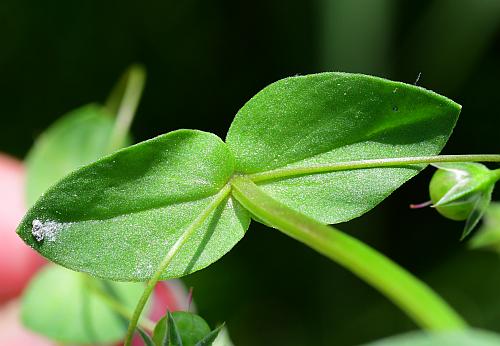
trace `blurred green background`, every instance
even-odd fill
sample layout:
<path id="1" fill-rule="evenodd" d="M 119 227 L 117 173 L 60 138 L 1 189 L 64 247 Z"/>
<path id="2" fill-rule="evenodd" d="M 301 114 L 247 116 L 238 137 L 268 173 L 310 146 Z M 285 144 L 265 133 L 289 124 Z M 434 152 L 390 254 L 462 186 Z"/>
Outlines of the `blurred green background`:
<path id="1" fill-rule="evenodd" d="M 223 138 L 238 108 L 265 85 L 286 76 L 324 71 L 341 71 L 367 73 L 413 84 L 421 72 L 418 84 L 450 97 L 463 105 L 461 118 L 445 153 L 499 153 L 500 113 L 497 103 L 500 92 L 500 0 L 478 0 L 398 1 L 394 0 L 236 1 L 213 0 L 75 1 L 3 0 L 0 4 L 0 87 L 1 117 L 0 150 L 22 158 L 27 152 L 37 135 L 65 112 L 92 101 L 102 101 L 123 70 L 133 62 L 143 63 L 148 71 L 147 85 L 132 131 L 137 141 L 180 128 L 194 128 L 214 132 Z M 244 239 L 224 258 L 207 269 L 185 278 L 186 285 L 192 286 L 199 311 L 211 324 L 225 320 L 236 345 L 353 345 L 417 327 L 383 297 L 351 274 L 297 242 L 254 222 Z M 448 300 L 475 326 L 500 331 L 500 257 L 495 254 L 469 250 L 458 241 L 463 225 L 443 219 L 430 209 L 414 211 L 408 209 L 408 204 L 427 200 L 428 170 L 395 193 L 377 208 L 361 218 L 339 227 L 374 246 L 429 283 Z"/>

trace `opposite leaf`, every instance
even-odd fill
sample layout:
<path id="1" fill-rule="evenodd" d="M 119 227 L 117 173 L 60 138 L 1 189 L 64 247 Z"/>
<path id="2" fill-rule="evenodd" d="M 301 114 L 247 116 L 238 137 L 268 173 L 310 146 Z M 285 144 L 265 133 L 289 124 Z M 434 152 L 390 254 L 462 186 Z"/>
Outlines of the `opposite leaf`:
<path id="1" fill-rule="evenodd" d="M 50 189 L 28 212 L 18 229 L 18 233 L 24 241 L 51 260 L 69 268 L 113 280 L 146 280 L 151 277 L 166 253 L 192 221 L 210 205 L 215 196 L 226 184 L 233 173 L 234 161 L 232 154 L 217 136 L 200 131 L 178 130 L 124 149 L 72 173 Z M 243 236 L 249 224 L 249 216 L 232 198 L 226 198 L 206 219 L 182 248 L 162 276 L 163 279 L 185 275 L 205 267 L 217 260 L 230 250 Z M 36 241 L 34 231 L 41 236 L 42 240 Z"/>
<path id="2" fill-rule="evenodd" d="M 109 153 L 110 145 L 109 141 L 115 125 L 115 120 L 102 106 L 91 104 L 72 111 L 56 122 L 38 138 L 26 159 L 27 169 L 27 199 L 30 206 L 51 186 L 70 172 L 94 161 Z M 120 147 L 130 144 L 130 139 L 122 139 Z"/>
<path id="3" fill-rule="evenodd" d="M 236 158 L 236 172 L 259 175 L 258 183 L 263 190 L 277 200 L 294 209 L 325 223 L 337 223 L 352 219 L 370 210 L 406 181 L 418 173 L 425 165 L 408 167 L 363 169 L 316 174 L 295 174 L 292 170 L 349 161 L 369 159 L 435 155 L 440 152 L 450 135 L 460 111 L 459 105 L 444 97 L 419 87 L 363 75 L 340 73 L 323 73 L 309 76 L 287 78 L 272 84 L 261 91 L 240 109 L 229 130 L 226 141 Z M 272 170 L 285 169 L 290 173 L 277 179 L 273 178 Z"/>
<path id="4" fill-rule="evenodd" d="M 81 273 L 74 272 L 56 265 L 50 265 L 42 269 L 30 283 L 23 296 L 22 303 L 22 321 L 28 328 L 59 342 L 73 344 L 97 344 L 117 342 L 125 336 L 126 328 L 122 319 L 111 310 L 102 299 L 87 286 L 87 280 L 96 280 Z M 144 287 L 142 284 L 132 283 L 109 283 L 122 304 L 132 310 Z"/>

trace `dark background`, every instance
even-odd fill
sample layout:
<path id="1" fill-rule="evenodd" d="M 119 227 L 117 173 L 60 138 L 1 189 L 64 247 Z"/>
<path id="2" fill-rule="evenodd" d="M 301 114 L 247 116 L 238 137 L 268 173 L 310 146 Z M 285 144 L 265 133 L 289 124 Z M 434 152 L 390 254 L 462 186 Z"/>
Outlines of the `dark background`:
<path id="1" fill-rule="evenodd" d="M 23 158 L 38 134 L 64 113 L 91 101 L 104 101 L 110 89 L 125 68 L 134 61 L 144 64 L 148 71 L 147 87 L 131 132 L 138 141 L 179 128 L 194 128 L 214 132 L 223 138 L 234 115 L 244 102 L 269 83 L 286 76 L 332 70 L 367 73 L 411 83 L 421 74 L 418 84 L 450 97 L 464 106 L 461 117 L 445 153 L 499 153 L 500 43 L 500 0 L 478 0 L 398 1 L 394 0 L 236 1 L 213 0 L 76 1 L 2 0 L 0 4 L 0 151 Z M 236 345 L 352 345 L 417 327 L 381 295 L 348 272 L 304 246 L 266 227 L 253 223 L 244 239 L 224 258 L 207 269 L 184 278 L 187 285 L 194 286 L 196 302 L 200 313 L 212 324 L 225 320 Z M 410 211 L 407 204 L 426 200 L 429 170 L 410 182 L 365 216 L 339 227 L 374 246 L 429 283 L 458 309 L 475 326 L 500 331 L 500 257 L 496 254 L 469 250 L 457 240 L 464 225 L 443 219 L 431 209 Z"/>

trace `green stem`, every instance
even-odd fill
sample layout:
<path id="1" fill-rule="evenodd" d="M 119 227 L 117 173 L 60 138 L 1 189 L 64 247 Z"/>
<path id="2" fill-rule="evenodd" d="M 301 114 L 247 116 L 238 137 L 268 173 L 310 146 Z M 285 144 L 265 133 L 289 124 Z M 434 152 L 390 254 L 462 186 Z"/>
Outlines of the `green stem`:
<path id="1" fill-rule="evenodd" d="M 134 117 L 145 85 L 146 73 L 143 67 L 139 65 L 132 65 L 114 88 L 106 103 L 106 107 L 110 112 L 116 116 L 115 124 L 110 138 L 108 151 L 111 152 L 122 147 Z"/>
<path id="2" fill-rule="evenodd" d="M 202 226 L 211 213 L 227 198 L 231 190 L 231 186 L 228 184 L 214 196 L 214 198 L 207 207 L 185 230 L 180 237 L 169 250 L 158 267 L 158 269 L 147 283 L 146 287 L 138 303 L 137 304 L 128 328 L 126 337 L 124 342 L 124 346 L 130 346 L 139 319 L 143 309 L 156 284 L 160 279 L 162 274 L 182 247 L 198 228 Z"/>
<path id="3" fill-rule="evenodd" d="M 260 219 L 295 239 L 305 244 L 348 269 L 383 293 L 411 317 L 420 326 L 433 330 L 445 330 L 466 328 L 466 324 L 459 315 L 425 284 L 383 255 L 354 238 L 291 209 L 267 195 L 247 177 L 239 176 L 232 179 L 233 195 L 243 206 Z"/>
<path id="4" fill-rule="evenodd" d="M 92 291 L 97 296 L 110 308 L 115 312 L 122 316 L 128 320 L 130 320 L 132 316 L 132 312 L 120 302 L 109 294 L 105 292 L 103 288 L 98 285 L 94 278 L 85 275 L 85 281 L 87 285 Z M 140 323 L 141 327 L 150 331 L 153 331 L 155 325 L 154 322 L 146 318 L 141 318 Z"/>
<path id="5" fill-rule="evenodd" d="M 286 178 L 296 176 L 312 174 L 325 173 L 337 171 L 386 167 L 395 167 L 416 164 L 424 164 L 448 162 L 500 162 L 500 155 L 484 154 L 486 155 L 444 155 L 434 156 L 412 157 L 390 158 L 350 161 L 321 165 L 302 167 L 281 168 L 265 172 L 247 175 L 252 181 L 257 182 Z"/>

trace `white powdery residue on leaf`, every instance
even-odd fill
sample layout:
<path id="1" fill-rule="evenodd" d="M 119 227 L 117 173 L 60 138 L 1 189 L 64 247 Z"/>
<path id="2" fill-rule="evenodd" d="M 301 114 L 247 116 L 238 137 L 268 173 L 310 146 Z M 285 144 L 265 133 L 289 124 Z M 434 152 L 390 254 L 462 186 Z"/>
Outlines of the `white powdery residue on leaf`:
<path id="1" fill-rule="evenodd" d="M 45 240 L 46 241 L 51 242 L 55 241 L 58 233 L 66 227 L 70 223 L 61 223 L 54 221 L 50 220 L 42 221 L 35 218 L 32 222 L 32 234 L 35 238 L 37 242 L 41 242 Z"/>

